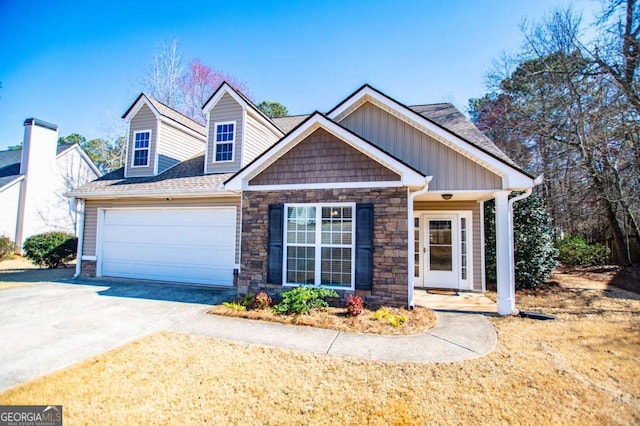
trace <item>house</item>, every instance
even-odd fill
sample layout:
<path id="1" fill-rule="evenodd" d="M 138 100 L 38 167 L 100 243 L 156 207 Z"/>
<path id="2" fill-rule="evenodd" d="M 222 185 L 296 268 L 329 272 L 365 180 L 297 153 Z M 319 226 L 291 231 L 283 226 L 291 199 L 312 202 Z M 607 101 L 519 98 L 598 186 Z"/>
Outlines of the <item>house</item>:
<path id="1" fill-rule="evenodd" d="M 16 243 L 16 251 L 20 252 L 24 241 L 31 235 L 49 231 L 76 232 L 77 213 L 65 195 L 69 191 L 103 175 L 77 144 L 58 145 L 58 129 L 56 125 L 34 118 L 28 118 L 24 123 L 25 129 L 22 149 L 14 150 L 0 151 L 0 236 L 8 237 Z"/>
<path id="2" fill-rule="evenodd" d="M 225 82 L 203 106 L 208 124 L 203 127 L 142 93 L 124 116 L 129 125 L 127 166 L 71 192 L 83 204 L 84 222 L 80 236 L 78 274 L 86 276 L 108 276 L 237 287 L 238 292 L 277 291 L 301 284 L 328 286 L 343 296 L 356 293 L 371 303 L 413 307 L 415 287 L 451 288 L 472 291 L 485 290 L 483 202 L 495 198 L 497 215 L 498 309 L 501 314 L 515 313 L 511 208 L 510 192 L 524 190 L 524 198 L 538 181 L 521 169 L 450 104 L 406 106 L 370 86 L 362 86 L 327 113 L 269 119 L 252 102 Z"/>

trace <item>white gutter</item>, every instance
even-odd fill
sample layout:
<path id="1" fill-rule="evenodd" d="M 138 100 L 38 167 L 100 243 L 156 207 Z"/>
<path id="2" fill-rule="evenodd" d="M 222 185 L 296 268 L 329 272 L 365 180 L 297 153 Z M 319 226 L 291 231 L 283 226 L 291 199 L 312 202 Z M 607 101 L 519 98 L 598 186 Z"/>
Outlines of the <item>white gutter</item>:
<path id="1" fill-rule="evenodd" d="M 427 176 L 425 179 L 425 183 L 423 188 L 412 193 L 410 191 L 407 203 L 408 239 L 408 307 L 412 310 L 414 307 L 414 283 L 415 279 L 414 275 L 415 263 L 415 247 L 414 214 L 414 200 L 416 196 L 426 193 L 433 176 Z"/>
<path id="2" fill-rule="evenodd" d="M 515 238 L 513 224 L 513 205 L 517 202 L 527 198 L 532 194 L 532 188 L 542 183 L 544 174 L 542 174 L 533 180 L 533 187 L 526 189 L 524 193 L 508 200 L 508 207 L 509 229 L 511 229 L 512 234 L 509 240 L 509 254 L 511 267 L 509 273 L 509 281 L 511 286 L 515 289 L 515 241 L 514 243 Z M 518 314 L 517 309 L 514 314 Z"/>
<path id="3" fill-rule="evenodd" d="M 73 212 L 79 215 L 79 219 L 76 223 L 76 233 L 78 236 L 78 243 L 76 261 L 76 271 L 73 278 L 77 278 L 80 276 L 81 270 L 82 253 L 84 230 L 85 203 L 84 199 L 78 199 L 79 209 L 75 209 L 76 201 L 75 195 L 71 199 L 71 208 Z"/>

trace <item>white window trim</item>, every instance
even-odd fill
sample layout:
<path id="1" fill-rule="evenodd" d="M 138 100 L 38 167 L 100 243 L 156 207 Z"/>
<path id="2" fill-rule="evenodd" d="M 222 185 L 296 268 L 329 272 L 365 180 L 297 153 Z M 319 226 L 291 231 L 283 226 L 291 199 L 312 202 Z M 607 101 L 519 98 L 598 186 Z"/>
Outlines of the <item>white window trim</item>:
<path id="1" fill-rule="evenodd" d="M 132 144 L 131 168 L 145 168 L 150 166 L 151 151 L 152 143 L 152 129 L 145 130 L 135 131 L 134 130 Z M 141 134 L 143 133 L 149 133 L 149 146 L 146 148 L 141 148 L 135 149 L 136 136 L 137 134 Z M 143 150 L 148 150 L 147 161 L 147 165 L 135 165 L 135 152 Z"/>
<path id="2" fill-rule="evenodd" d="M 237 121 L 214 122 L 213 137 L 214 141 L 212 157 L 213 157 L 213 163 L 217 164 L 226 163 L 231 163 L 235 161 L 235 154 L 237 134 Z M 226 124 L 233 124 L 233 136 L 232 140 L 228 141 L 217 141 L 217 127 Z M 231 156 L 231 160 L 216 160 L 217 146 L 224 144 L 229 144 L 230 142 L 232 145 Z"/>
<path id="3" fill-rule="evenodd" d="M 303 285 L 317 288 L 319 287 L 337 290 L 355 291 L 355 283 L 356 225 L 356 203 L 329 203 L 296 203 L 284 204 L 283 247 L 283 263 L 282 267 L 283 275 L 283 286 L 288 287 L 298 287 Z M 333 286 L 317 284 L 312 285 L 287 282 L 287 261 L 289 244 L 287 242 L 287 216 L 288 208 L 293 207 L 316 207 L 316 224 L 321 223 L 321 209 L 328 206 L 343 207 L 352 207 L 352 242 L 350 246 L 351 250 L 351 280 L 350 287 L 340 286 Z M 313 246 L 316 248 L 315 259 L 315 263 L 316 267 L 314 279 L 315 282 L 321 282 L 321 257 L 322 247 L 321 238 L 322 226 L 316 226 L 316 242 Z M 330 245 L 333 247 L 342 247 L 347 248 L 347 245 Z M 291 246 L 299 246 L 296 244 L 291 244 Z M 320 217 L 320 222 L 317 221 Z M 301 246 L 308 246 L 303 244 Z"/>

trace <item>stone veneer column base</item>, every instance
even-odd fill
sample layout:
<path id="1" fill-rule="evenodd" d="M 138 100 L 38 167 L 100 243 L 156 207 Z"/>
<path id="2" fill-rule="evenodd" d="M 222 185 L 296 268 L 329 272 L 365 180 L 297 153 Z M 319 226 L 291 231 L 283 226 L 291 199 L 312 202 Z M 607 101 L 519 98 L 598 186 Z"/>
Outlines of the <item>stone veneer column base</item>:
<path id="1" fill-rule="evenodd" d="M 81 265 L 81 269 L 80 276 L 83 277 L 95 277 L 96 275 L 96 261 L 82 260 Z"/>

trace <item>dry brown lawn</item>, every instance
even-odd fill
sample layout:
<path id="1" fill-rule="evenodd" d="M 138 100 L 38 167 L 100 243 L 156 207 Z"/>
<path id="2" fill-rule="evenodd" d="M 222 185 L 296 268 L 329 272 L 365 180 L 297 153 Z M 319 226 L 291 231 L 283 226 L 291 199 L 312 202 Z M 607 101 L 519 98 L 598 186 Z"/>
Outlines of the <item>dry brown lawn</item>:
<path id="1" fill-rule="evenodd" d="M 405 317 L 406 321 L 399 325 L 393 325 L 383 319 L 374 320 L 374 312 L 366 309 L 361 315 L 354 317 L 349 315 L 346 308 L 329 308 L 322 310 L 316 310 L 304 315 L 278 315 L 267 309 L 253 309 L 245 311 L 238 311 L 222 305 L 217 305 L 210 309 L 209 313 L 219 315 L 283 323 L 304 326 L 309 326 L 351 332 L 390 335 L 408 335 L 424 333 L 435 325 L 436 319 L 433 310 L 417 306 L 414 310 L 385 308 L 395 316 L 401 315 Z"/>
<path id="2" fill-rule="evenodd" d="M 53 281 L 72 278 L 75 272 L 75 261 L 65 267 L 61 267 L 54 269 L 39 268 L 30 263 L 27 259 L 17 255 L 0 260 L 0 290 L 4 289 L 24 286 L 42 282 Z"/>
<path id="3" fill-rule="evenodd" d="M 519 295 L 519 307 L 556 314 L 560 321 L 538 321 L 516 317 L 491 319 L 499 334 L 497 350 L 482 358 L 464 362 L 432 364 L 391 364 L 302 353 L 166 332 L 155 334 L 67 369 L 19 386 L 0 395 L 0 404 L 63 404 L 66 424 L 256 424 L 275 425 L 332 424 L 346 425 L 459 424 L 568 424 L 640 424 L 640 295 L 607 287 L 606 281 L 592 280 L 576 274 L 565 273 L 556 275 L 544 291 Z"/>

